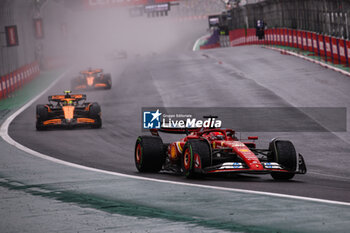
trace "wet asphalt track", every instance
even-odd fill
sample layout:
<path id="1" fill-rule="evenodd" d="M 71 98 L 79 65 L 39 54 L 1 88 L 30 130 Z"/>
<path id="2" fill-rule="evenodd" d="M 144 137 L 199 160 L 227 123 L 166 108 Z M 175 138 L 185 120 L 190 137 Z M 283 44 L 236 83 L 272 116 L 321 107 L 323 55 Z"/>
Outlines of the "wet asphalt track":
<path id="1" fill-rule="evenodd" d="M 40 132 L 35 131 L 35 105 L 31 106 L 15 119 L 9 129 L 10 136 L 20 143 L 42 153 L 70 162 L 101 169 L 135 175 L 193 183 L 295 195 L 350 202 L 350 137 L 348 133 L 333 133 L 329 132 L 317 133 L 308 132 L 302 133 L 254 133 L 260 137 L 258 147 L 267 147 L 269 140 L 276 136 L 292 139 L 298 151 L 304 155 L 309 171 L 308 175 L 299 175 L 289 182 L 276 182 L 268 175 L 261 176 L 245 175 L 229 177 L 207 178 L 200 180 L 188 180 L 180 176 L 169 174 L 139 174 L 136 170 L 133 156 L 135 139 L 141 134 L 141 108 L 150 106 L 183 107 L 221 107 L 348 107 L 350 96 L 350 78 L 297 58 L 283 55 L 257 46 L 250 46 L 194 52 L 189 51 L 194 41 L 186 38 L 185 46 L 171 54 L 160 54 L 153 56 L 143 56 L 122 61 L 103 61 L 106 72 L 111 71 L 113 78 L 112 90 L 87 92 L 88 100 L 99 102 L 102 107 L 103 128 L 99 129 L 52 130 Z M 37 103 L 46 103 L 48 95 L 59 93 L 69 88 L 70 78 L 84 65 L 76 67 L 52 89 L 45 94 Z"/>

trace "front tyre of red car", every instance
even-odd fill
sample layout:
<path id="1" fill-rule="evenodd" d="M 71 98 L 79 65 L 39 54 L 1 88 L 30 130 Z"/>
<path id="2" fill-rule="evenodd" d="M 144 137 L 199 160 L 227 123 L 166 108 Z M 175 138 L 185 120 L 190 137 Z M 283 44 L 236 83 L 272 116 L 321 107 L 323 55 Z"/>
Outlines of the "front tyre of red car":
<path id="1" fill-rule="evenodd" d="M 272 179 L 279 180 L 289 180 L 293 178 L 295 174 L 294 173 L 290 173 L 276 172 L 272 172 L 271 175 L 274 178 Z"/>
<path id="2" fill-rule="evenodd" d="M 160 171 L 165 161 L 165 156 L 166 156 L 164 152 L 162 139 L 158 136 L 139 136 L 136 141 L 135 148 L 135 165 L 139 172 L 147 172 L 156 173 Z"/>
<path id="3" fill-rule="evenodd" d="M 274 139 L 271 143 L 270 141 L 269 150 L 271 151 L 270 158 L 271 161 L 276 162 L 281 165 L 285 169 L 290 172 L 272 172 L 271 175 L 275 180 L 289 180 L 293 178 L 295 174 L 296 168 L 297 170 L 297 154 L 294 146 L 291 141 L 286 140 L 282 140 Z"/>
<path id="4" fill-rule="evenodd" d="M 190 140 L 184 145 L 182 160 L 181 159 L 182 169 L 183 173 L 186 178 L 193 178 L 200 177 L 202 174 L 202 168 L 204 168 L 211 165 L 210 164 L 211 159 L 210 156 L 210 149 L 209 145 L 206 141 L 200 140 Z"/>

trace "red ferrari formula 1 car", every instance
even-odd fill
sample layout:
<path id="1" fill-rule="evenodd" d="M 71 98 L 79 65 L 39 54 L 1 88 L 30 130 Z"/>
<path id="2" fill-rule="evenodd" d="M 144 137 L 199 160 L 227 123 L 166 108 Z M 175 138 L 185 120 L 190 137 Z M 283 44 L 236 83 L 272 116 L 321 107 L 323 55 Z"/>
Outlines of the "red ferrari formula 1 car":
<path id="1" fill-rule="evenodd" d="M 226 173 L 270 174 L 275 180 L 288 180 L 293 178 L 295 174 L 306 174 L 306 167 L 302 154 L 297 154 L 292 142 L 285 140 L 273 139 L 270 143 L 268 149 L 257 149 L 254 140 L 259 139 L 256 137 L 248 137 L 249 142 L 243 142 L 237 139 L 234 131 L 230 129 L 212 128 L 203 128 L 201 129 L 151 129 L 152 136 L 141 136 L 137 138 L 135 149 L 135 163 L 139 172 L 158 172 L 161 170 L 166 170 L 184 174 L 188 178 L 194 177 L 205 174 Z M 184 138 L 170 144 L 164 143 L 158 133 L 158 131 L 168 133 L 178 133 L 187 134 Z"/>
<path id="2" fill-rule="evenodd" d="M 50 127 L 65 127 L 69 128 L 77 126 L 90 126 L 93 128 L 99 128 L 102 126 L 101 113 L 101 109 L 99 103 L 91 103 L 85 102 L 87 96 L 83 94 L 73 94 L 69 91 L 65 91 L 65 95 L 54 95 L 48 97 L 49 104 L 36 106 L 36 130 L 42 130 L 46 129 Z"/>
<path id="3" fill-rule="evenodd" d="M 111 89 L 112 85 L 111 74 L 109 74 L 103 73 L 103 69 L 96 69 L 92 70 L 91 67 L 89 70 L 83 71 L 80 72 L 80 76 L 76 77 L 71 80 L 71 89 L 74 90 L 83 90 L 102 89 Z"/>

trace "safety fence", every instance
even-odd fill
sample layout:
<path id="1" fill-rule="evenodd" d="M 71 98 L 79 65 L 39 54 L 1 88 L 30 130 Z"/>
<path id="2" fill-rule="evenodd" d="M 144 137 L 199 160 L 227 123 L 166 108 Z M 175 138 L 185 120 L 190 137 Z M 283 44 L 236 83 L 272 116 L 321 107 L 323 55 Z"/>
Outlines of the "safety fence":
<path id="1" fill-rule="evenodd" d="M 230 45 L 235 46 L 257 44 L 286 46 L 299 49 L 304 51 L 308 51 L 310 56 L 318 56 L 328 62 L 332 62 L 335 64 L 345 64 L 349 66 L 350 45 L 350 41 L 313 32 L 293 29 L 285 28 L 277 28 L 273 29 L 265 29 L 265 40 L 259 40 L 254 29 L 238 29 L 230 31 Z M 206 49 L 206 47 L 201 47 L 201 49 Z"/>
<path id="2" fill-rule="evenodd" d="M 0 100 L 6 98 L 12 93 L 20 88 L 27 83 L 35 78 L 35 77 L 39 75 L 40 71 L 39 64 L 35 60 L 35 62 L 25 65 L 14 71 L 0 77 Z"/>
<path id="3" fill-rule="evenodd" d="M 283 28 L 278 28 L 276 29 L 270 29 L 266 30 L 265 35 L 266 42 L 264 43 L 275 45 L 287 46 L 297 48 L 302 50 L 311 52 L 311 55 L 319 56 L 328 62 L 330 61 L 336 64 L 344 64 L 349 65 L 349 59 L 348 55 L 350 52 L 350 41 L 343 39 L 325 35 L 307 31 L 291 29 Z"/>

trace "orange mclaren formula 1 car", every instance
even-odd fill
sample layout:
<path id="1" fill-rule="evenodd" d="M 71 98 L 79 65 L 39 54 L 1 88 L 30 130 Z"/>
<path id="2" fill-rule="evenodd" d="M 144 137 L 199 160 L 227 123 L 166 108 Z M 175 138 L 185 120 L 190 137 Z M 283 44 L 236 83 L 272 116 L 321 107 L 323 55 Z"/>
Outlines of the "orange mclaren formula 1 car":
<path id="1" fill-rule="evenodd" d="M 49 104 L 36 106 L 36 126 L 37 130 L 43 130 L 52 127 L 65 127 L 69 128 L 77 126 L 90 126 L 93 128 L 99 128 L 102 126 L 101 113 L 101 109 L 99 103 L 91 103 L 85 102 L 87 96 L 83 94 L 73 94 L 72 95 L 70 91 L 66 91 L 64 95 L 54 95 L 48 97 Z"/>
<path id="2" fill-rule="evenodd" d="M 206 174 L 231 173 L 270 174 L 275 180 L 288 180 L 293 178 L 295 174 L 306 174 L 306 166 L 302 155 L 297 153 L 291 141 L 276 139 L 271 140 L 268 149 L 257 149 L 255 142 L 243 142 L 237 139 L 234 131 L 230 129 L 214 128 L 203 128 L 199 129 L 151 129 L 152 136 L 141 136 L 137 138 L 135 149 L 135 165 L 139 172 L 149 172 L 170 171 L 184 175 L 189 178 Z M 164 143 L 158 133 L 158 132 L 187 134 L 186 136 L 172 143 Z M 257 140 L 259 137 L 248 137 L 248 140 Z"/>
<path id="3" fill-rule="evenodd" d="M 80 76 L 76 77 L 71 80 L 71 89 L 74 90 L 83 90 L 102 89 L 111 89 L 112 84 L 111 75 L 111 74 L 104 73 L 102 69 L 93 69 L 89 68 L 88 70 L 80 72 Z"/>

